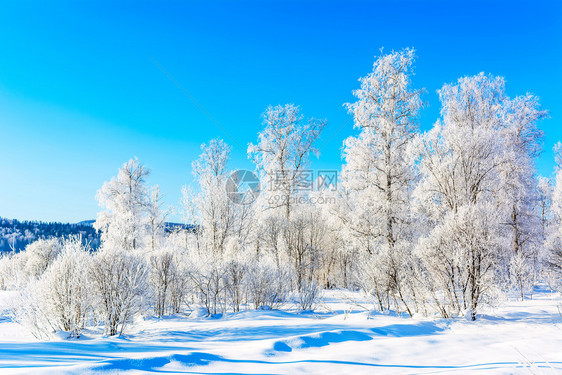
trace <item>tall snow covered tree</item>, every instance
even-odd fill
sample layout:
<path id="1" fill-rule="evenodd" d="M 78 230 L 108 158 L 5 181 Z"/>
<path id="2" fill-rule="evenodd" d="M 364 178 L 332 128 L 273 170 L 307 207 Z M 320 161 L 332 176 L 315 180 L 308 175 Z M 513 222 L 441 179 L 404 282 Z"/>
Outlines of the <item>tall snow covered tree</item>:
<path id="1" fill-rule="evenodd" d="M 342 184 L 347 195 L 344 199 L 347 206 L 343 217 L 354 235 L 363 238 L 362 242 L 370 256 L 369 262 L 376 262 L 379 272 L 371 276 L 373 280 L 372 286 L 377 294 L 383 294 L 387 300 L 389 295 L 400 300 L 409 314 L 413 314 L 405 294 L 407 279 L 411 274 L 408 254 L 413 240 L 411 218 L 409 214 L 410 194 L 415 178 L 413 161 L 410 157 L 409 148 L 417 130 L 416 121 L 421 105 L 421 90 L 411 88 L 411 79 L 415 57 L 413 48 L 380 56 L 375 62 L 372 73 L 360 79 L 361 88 L 353 93 L 358 101 L 346 105 L 354 117 L 355 125 L 360 131 L 359 135 L 347 138 L 344 143 L 345 164 L 342 171 Z"/>
<path id="2" fill-rule="evenodd" d="M 429 233 L 420 243 L 419 253 L 433 282 L 429 287 L 434 301 L 444 316 L 466 311 L 475 319 L 479 303 L 485 300 L 498 283 L 506 252 L 518 251 L 517 246 L 526 246 L 536 227 L 529 206 L 532 202 L 533 178 L 533 158 L 538 150 L 540 135 L 535 122 L 543 115 L 534 97 L 526 96 L 511 101 L 505 94 L 503 78 L 481 74 L 462 78 L 455 84 L 445 85 L 439 92 L 442 104 L 441 119 L 421 140 L 422 155 L 420 165 L 422 180 L 416 191 L 421 213 L 426 213 Z M 506 243 L 510 244 L 511 250 L 506 248 Z M 440 289 L 443 293 L 433 293 Z"/>
<path id="3" fill-rule="evenodd" d="M 134 250 L 141 247 L 146 231 L 146 217 L 147 193 L 146 178 L 150 171 L 135 159 L 131 159 L 120 168 L 118 175 L 102 186 L 97 195 L 98 202 L 105 210 L 99 213 L 94 227 L 101 232 L 102 242 L 107 246 L 125 250 Z"/>
<path id="4" fill-rule="evenodd" d="M 552 190 L 551 207 L 552 216 L 547 231 L 548 235 L 547 240 L 547 252 L 545 261 L 551 281 L 552 286 L 562 291 L 562 143 L 558 142 L 554 147 L 556 164 L 554 189 Z"/>
<path id="5" fill-rule="evenodd" d="M 535 163 L 541 149 L 542 132 L 537 127 L 537 122 L 547 114 L 540 110 L 537 98 L 528 94 L 511 100 L 506 100 L 503 106 L 503 119 L 505 123 L 504 138 L 506 142 L 504 161 L 500 169 L 500 176 L 501 186 L 498 203 L 503 209 L 504 217 L 502 221 L 508 231 L 507 237 L 511 239 L 508 268 L 510 282 L 518 288 L 523 300 L 526 291 L 532 292 L 538 269 L 538 251 L 542 243 L 542 225 L 536 209 L 538 197 Z"/>

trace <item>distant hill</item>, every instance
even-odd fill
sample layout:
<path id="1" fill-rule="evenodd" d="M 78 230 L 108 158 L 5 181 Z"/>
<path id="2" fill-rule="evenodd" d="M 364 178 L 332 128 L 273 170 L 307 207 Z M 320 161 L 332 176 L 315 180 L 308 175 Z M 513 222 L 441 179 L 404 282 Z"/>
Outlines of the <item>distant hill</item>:
<path id="1" fill-rule="evenodd" d="M 37 221 L 20 221 L 13 219 L 0 218 L 0 252 L 4 252 L 13 250 L 17 251 L 21 251 L 30 243 L 38 239 L 43 239 L 57 237 L 64 237 L 72 235 L 81 235 L 84 241 L 89 243 L 96 250 L 100 244 L 100 235 L 93 227 L 95 220 L 86 220 L 75 223 L 45 222 Z M 177 229 L 182 229 L 193 230 L 195 226 L 184 224 L 167 222 L 165 224 L 167 232 Z"/>
<path id="2" fill-rule="evenodd" d="M 177 223 L 169 222 L 165 222 L 167 223 L 164 223 L 166 232 L 169 232 L 175 229 L 181 229 L 192 230 L 196 227 L 194 225 Z M 86 220 L 76 223 L 77 225 L 92 226 L 95 222 L 95 220 Z"/>
<path id="3" fill-rule="evenodd" d="M 93 226 L 93 225 L 95 222 L 95 220 L 83 220 L 85 221 L 81 221 L 76 224 L 81 225 L 86 225 Z"/>
<path id="4" fill-rule="evenodd" d="M 84 241 L 89 243 L 94 248 L 99 247 L 100 241 L 99 233 L 93 228 L 92 224 L 84 224 L 84 222 L 74 224 L 70 223 L 30 221 L 22 221 L 11 219 L 0 218 L 0 252 L 15 250 L 16 251 L 21 251 L 30 243 L 38 239 L 43 239 L 57 237 L 64 237 L 72 235 L 81 235 Z"/>

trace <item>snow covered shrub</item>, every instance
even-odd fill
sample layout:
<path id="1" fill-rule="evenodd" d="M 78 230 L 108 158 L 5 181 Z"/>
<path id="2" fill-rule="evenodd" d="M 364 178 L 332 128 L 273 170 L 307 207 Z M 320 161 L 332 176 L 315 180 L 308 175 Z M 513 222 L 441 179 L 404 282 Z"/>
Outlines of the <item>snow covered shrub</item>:
<path id="1" fill-rule="evenodd" d="M 226 249 L 224 265 L 224 279 L 226 290 L 225 294 L 227 305 L 230 305 L 233 312 L 239 312 L 242 305 L 247 297 L 248 281 L 248 270 L 252 263 L 256 262 L 257 258 L 255 253 L 247 244 L 243 244 L 238 238 L 232 238 L 228 243 Z"/>
<path id="2" fill-rule="evenodd" d="M 178 272 L 174 252 L 170 250 L 160 250 L 152 253 L 149 258 L 149 264 L 150 268 L 149 273 L 149 282 L 153 304 L 155 314 L 160 317 L 168 313 L 172 310 L 171 292 L 173 291 L 173 285 L 176 281 L 178 277 Z"/>
<path id="3" fill-rule="evenodd" d="M 43 308 L 44 300 L 42 294 L 42 290 L 39 280 L 30 280 L 26 288 L 20 291 L 19 296 L 14 307 L 15 320 L 19 322 L 22 326 L 26 327 L 33 336 L 40 340 L 48 340 L 52 338 L 56 329 L 51 323 L 51 317 L 49 317 L 47 310 Z"/>
<path id="4" fill-rule="evenodd" d="M 135 315 L 143 310 L 145 306 L 145 300 L 148 288 L 147 281 L 148 268 L 143 258 L 133 252 L 106 248 L 98 252 L 93 258 L 90 274 L 90 278 L 95 300 L 95 310 L 104 323 L 104 333 L 110 336 L 123 334 L 126 325 Z"/>
<path id="5" fill-rule="evenodd" d="M 234 312 L 239 312 L 245 293 L 245 278 L 247 271 L 247 265 L 245 262 L 234 259 L 225 263 L 225 270 L 224 279 L 228 304 L 230 304 Z"/>
<path id="6" fill-rule="evenodd" d="M 211 260 L 204 264 L 202 259 L 199 264 L 194 266 L 190 276 L 191 283 L 195 293 L 196 293 L 203 308 L 205 308 L 209 315 L 216 315 L 220 311 L 224 312 L 226 307 L 223 295 L 225 291 L 225 284 L 224 280 L 225 272 L 222 262 L 215 260 Z"/>
<path id="7" fill-rule="evenodd" d="M 186 254 L 182 251 L 178 251 L 174 253 L 175 271 L 173 281 L 170 285 L 169 290 L 169 300 L 171 312 L 175 314 L 180 312 L 183 305 L 192 291 L 190 281 L 190 264 L 187 260 Z"/>
<path id="8" fill-rule="evenodd" d="M 313 281 L 304 282 L 299 286 L 298 293 L 298 300 L 299 308 L 303 311 L 313 310 L 315 304 L 319 296 L 321 291 L 317 283 Z"/>
<path id="9" fill-rule="evenodd" d="M 389 304 L 388 275 L 380 265 L 381 259 L 375 255 L 362 253 L 363 254 L 357 254 L 357 258 L 355 260 L 357 265 L 354 282 L 366 293 L 374 297 L 381 312 L 390 308 Z"/>
<path id="10" fill-rule="evenodd" d="M 356 274 L 357 278 L 355 282 L 364 292 L 374 297 L 380 311 L 393 310 L 398 313 L 405 312 L 412 317 L 415 312 L 414 306 L 417 306 L 416 291 L 418 282 L 415 277 L 414 260 L 411 254 L 406 255 L 407 251 L 398 245 L 394 245 L 394 252 L 389 251 L 389 247 L 384 246 L 372 249 L 370 254 L 363 254 L 357 259 L 356 270 Z"/>
<path id="11" fill-rule="evenodd" d="M 34 242 L 27 246 L 24 253 L 26 256 L 27 260 L 25 264 L 25 273 L 30 277 L 38 278 L 55 259 L 60 252 L 62 247 L 59 239 L 54 238 L 45 240 L 41 239 Z"/>
<path id="12" fill-rule="evenodd" d="M 190 270 L 189 266 L 190 262 L 183 249 L 176 247 L 172 242 L 168 242 L 166 246 L 160 250 L 152 251 L 148 257 L 148 264 L 149 268 L 148 277 L 151 303 L 155 314 L 159 317 L 168 314 L 174 314 L 180 312 L 182 304 L 185 302 L 186 297 L 191 291 L 189 274 Z"/>
<path id="13" fill-rule="evenodd" d="M 293 273 L 296 289 L 299 290 L 303 284 L 307 285 L 318 278 L 317 272 L 319 268 L 320 261 L 321 240 L 325 230 L 325 227 L 314 210 L 311 208 L 298 210 L 288 222 L 286 227 L 283 232 L 284 244 L 293 267 Z"/>
<path id="14" fill-rule="evenodd" d="M 322 244 L 322 250 L 319 254 L 318 270 L 314 273 L 320 287 L 331 288 L 339 286 L 346 288 L 352 287 L 353 259 L 356 255 L 353 248 L 347 249 L 347 241 L 344 237 L 341 225 L 336 225 L 328 222 L 327 229 L 323 235 Z M 326 221 L 330 219 L 322 217 L 320 220 Z"/>
<path id="15" fill-rule="evenodd" d="M 436 288 L 443 292 L 436 295 L 434 300 L 437 304 L 437 308 L 445 318 L 468 312 L 475 321 L 478 307 L 481 303 L 487 301 L 493 294 L 498 285 L 498 261 L 501 245 L 501 238 L 497 235 L 499 222 L 495 208 L 489 204 L 473 205 L 467 205 L 459 208 L 457 212 L 451 212 L 444 218 L 443 223 L 435 228 L 426 239 L 420 241 L 419 255 L 423 261 L 429 275 L 435 282 Z"/>
<path id="16" fill-rule="evenodd" d="M 74 337 L 79 337 L 81 331 L 84 327 L 91 304 L 89 288 L 89 272 L 91 257 L 88 250 L 82 244 L 80 239 L 75 237 L 64 241 L 62 251 L 40 280 L 50 317 L 54 320 L 55 327 L 67 332 Z"/>
<path id="17" fill-rule="evenodd" d="M 25 287 L 30 280 L 39 278 L 47 268 L 54 260 L 62 249 L 61 240 L 54 238 L 52 239 L 40 239 L 28 245 L 25 250 L 12 256 L 11 260 L 13 273 L 11 283 L 16 287 Z"/>
<path id="18" fill-rule="evenodd" d="M 82 244 L 80 238 L 74 237 L 62 241 L 62 251 L 49 267 L 37 281 L 31 281 L 27 288 L 22 294 L 23 305 L 19 308 L 18 314 L 24 325 L 30 327 L 33 334 L 39 338 L 47 338 L 51 332 L 62 331 L 67 332 L 70 337 L 80 337 L 90 311 L 91 303 L 88 278 L 91 259 L 88 249 Z"/>
<path id="19" fill-rule="evenodd" d="M 537 281 L 538 269 L 538 264 L 536 251 L 525 253 L 521 251 L 512 255 L 512 256 L 509 262 L 509 266 L 510 286 L 519 291 L 520 296 L 522 301 L 526 293 L 532 297 L 534 287 Z"/>
<path id="20" fill-rule="evenodd" d="M 290 291 L 291 275 L 287 268 L 279 268 L 275 265 L 275 261 L 267 256 L 264 256 L 260 259 L 248 264 L 247 285 L 248 300 L 258 309 L 264 307 L 268 307 L 272 309 L 279 309 L 287 300 L 288 295 Z"/>
<path id="21" fill-rule="evenodd" d="M 551 289 L 556 290 L 562 293 L 562 246 L 552 249 L 545 262 L 546 264 L 546 274 L 548 283 Z"/>

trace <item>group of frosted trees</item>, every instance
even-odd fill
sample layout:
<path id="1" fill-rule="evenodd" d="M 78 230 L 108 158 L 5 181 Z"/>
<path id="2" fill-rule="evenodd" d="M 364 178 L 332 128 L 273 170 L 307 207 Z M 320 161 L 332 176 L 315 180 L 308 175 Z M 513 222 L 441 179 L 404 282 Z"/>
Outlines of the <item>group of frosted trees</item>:
<path id="1" fill-rule="evenodd" d="M 21 289 L 25 300 L 17 311 L 39 334 L 60 330 L 75 336 L 91 325 L 102 324 L 107 335 L 121 334 L 127 323 L 140 314 L 160 316 L 188 312 L 207 315 L 251 309 L 273 309 L 287 306 L 304 310 L 313 308 L 323 287 L 359 290 L 371 296 L 376 310 L 400 313 L 475 318 L 481 306 L 511 292 L 522 298 L 532 298 L 533 287 L 540 282 L 559 289 L 562 272 L 562 147 L 557 148 L 555 181 L 536 176 L 535 161 L 541 150 L 542 133 L 536 125 L 546 115 L 532 94 L 508 98 L 502 77 L 481 74 L 461 79 L 440 89 L 441 115 L 431 130 L 423 133 L 418 130 L 418 115 L 424 104 L 421 90 L 412 87 L 414 50 L 408 49 L 379 56 L 370 74 L 360 80 L 360 88 L 354 92 L 357 101 L 345 105 L 354 119 L 356 133 L 345 140 L 339 181 L 328 181 L 322 176 L 307 180 L 312 156 L 318 154 L 315 146 L 326 124 L 323 120 L 303 117 L 298 106 L 286 105 L 266 108 L 257 142 L 248 146 L 248 156 L 253 162 L 261 186 L 244 190 L 240 175 L 229 169 L 231 148 L 219 138 L 202 145 L 200 157 L 192 164 L 196 186 L 184 189 L 180 210 L 189 226 L 170 231 L 164 226 L 168 211 L 163 209 L 159 188 L 146 185 L 147 169 L 135 159 L 124 164 L 117 176 L 102 186 L 97 197 L 102 208 L 94 227 L 101 232 L 102 246 L 93 253 L 77 238 L 38 241 L 22 252 L 3 259 L 0 264 L 0 287 Z M 232 199 L 232 189 L 243 198 Z"/>
<path id="2" fill-rule="evenodd" d="M 503 78 L 481 74 L 463 78 L 440 89 L 441 116 L 430 131 L 421 134 L 417 129 L 416 120 L 422 104 L 421 91 L 411 88 L 413 50 L 405 50 L 380 57 L 375 63 L 373 72 L 361 80 L 361 88 L 355 92 L 357 101 L 348 105 L 360 134 L 345 140 L 342 179 L 336 211 L 349 246 L 361 260 L 357 270 L 361 286 L 372 293 L 381 309 L 403 310 L 409 313 L 436 311 L 445 318 L 465 314 L 474 319 L 481 304 L 489 301 L 502 291 L 518 291 L 521 297 L 532 294 L 533 286 L 553 268 L 543 269 L 559 248 L 555 244 L 547 245 L 547 239 L 556 237 L 557 219 L 556 204 L 550 205 L 550 183 L 537 179 L 534 163 L 540 151 L 542 133 L 536 123 L 547 114 L 539 108 L 537 98 L 529 94 L 512 99 L 506 96 Z M 560 275 L 550 274 L 554 283 Z"/>

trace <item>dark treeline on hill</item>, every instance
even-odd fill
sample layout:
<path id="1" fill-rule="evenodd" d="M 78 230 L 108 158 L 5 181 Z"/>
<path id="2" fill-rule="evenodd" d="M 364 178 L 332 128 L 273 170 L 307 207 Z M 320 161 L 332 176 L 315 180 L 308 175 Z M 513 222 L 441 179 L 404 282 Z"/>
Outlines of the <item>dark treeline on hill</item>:
<path id="1" fill-rule="evenodd" d="M 100 233 L 94 229 L 93 224 L 96 220 L 88 220 L 75 223 L 46 222 L 34 221 L 19 221 L 15 219 L 8 219 L 0 217 L 0 252 L 15 251 L 21 251 L 29 244 L 39 239 L 57 238 L 75 235 L 80 235 L 84 243 L 88 243 L 93 250 L 97 249 L 100 245 Z M 166 222 L 165 229 L 168 232 L 177 229 L 193 229 L 190 225 Z"/>
<path id="2" fill-rule="evenodd" d="M 20 221 L 13 219 L 0 218 L 0 252 L 12 251 L 21 251 L 29 244 L 38 239 L 46 239 L 56 237 L 67 237 L 73 235 L 80 235 L 85 243 L 89 243 L 92 248 L 97 249 L 100 244 L 100 235 L 92 226 L 93 221 L 82 222 L 73 224 L 69 223 L 30 221 Z"/>

